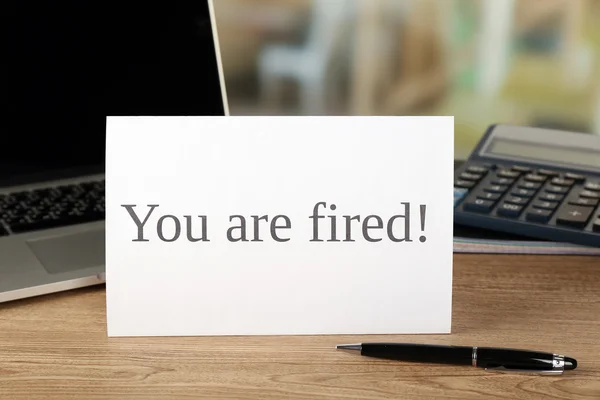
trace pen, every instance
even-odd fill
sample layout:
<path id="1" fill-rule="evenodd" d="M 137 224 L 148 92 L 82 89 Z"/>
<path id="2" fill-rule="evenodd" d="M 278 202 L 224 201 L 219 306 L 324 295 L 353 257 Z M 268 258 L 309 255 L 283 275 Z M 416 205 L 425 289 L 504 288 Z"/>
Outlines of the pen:
<path id="1" fill-rule="evenodd" d="M 505 372 L 534 373 L 546 375 L 562 374 L 566 370 L 574 370 L 577 366 L 577 360 L 557 354 L 525 350 L 484 347 L 454 346 L 399 343 L 363 343 L 355 344 L 338 345 L 337 349 L 360 353 L 363 356 L 402 361 L 459 365 L 467 365 L 483 368 L 490 371 Z"/>

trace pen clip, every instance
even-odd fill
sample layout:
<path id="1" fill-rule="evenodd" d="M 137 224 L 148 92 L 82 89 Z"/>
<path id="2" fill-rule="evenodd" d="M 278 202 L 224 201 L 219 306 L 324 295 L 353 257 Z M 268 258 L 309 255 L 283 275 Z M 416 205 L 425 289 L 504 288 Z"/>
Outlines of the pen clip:
<path id="1" fill-rule="evenodd" d="M 551 375 L 562 375 L 565 370 L 565 361 L 563 355 L 554 354 L 552 362 L 552 369 L 521 369 L 517 368 L 513 369 L 502 366 L 487 368 L 484 369 L 487 371 L 503 373 L 515 373 L 528 374 Z"/>
<path id="2" fill-rule="evenodd" d="M 501 367 L 485 368 L 485 372 L 486 371 L 501 373 L 513 373 L 528 374 L 551 375 L 562 375 L 564 371 L 559 369 L 547 370 L 520 369 L 515 369 L 507 368 L 503 366 L 499 366 Z"/>

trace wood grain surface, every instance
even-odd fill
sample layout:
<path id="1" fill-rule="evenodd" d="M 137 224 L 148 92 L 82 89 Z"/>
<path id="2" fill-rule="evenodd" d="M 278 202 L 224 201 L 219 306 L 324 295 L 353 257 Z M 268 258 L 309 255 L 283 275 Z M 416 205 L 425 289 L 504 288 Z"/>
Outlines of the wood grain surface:
<path id="1" fill-rule="evenodd" d="M 57 399 L 195 399 L 199 398 L 258 399 L 510 399 L 600 399 L 600 257 L 455 255 L 454 275 L 453 333 L 449 335 L 401 336 L 204 337 L 198 338 L 106 338 L 105 292 L 102 286 L 0 305 L 0 399 L 14 400 Z M 416 364 L 370 359 L 334 350 L 336 343 L 387 340 L 421 343 L 512 347 L 562 353 L 579 360 L 578 369 L 557 377 L 493 373 L 470 367 Z M 392 314 L 389 318 L 403 318 Z"/>

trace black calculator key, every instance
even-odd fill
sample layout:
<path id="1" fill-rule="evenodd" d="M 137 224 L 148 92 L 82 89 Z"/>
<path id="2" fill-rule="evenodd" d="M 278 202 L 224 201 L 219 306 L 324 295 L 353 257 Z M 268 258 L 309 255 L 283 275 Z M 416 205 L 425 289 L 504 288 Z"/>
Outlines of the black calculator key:
<path id="1" fill-rule="evenodd" d="M 513 195 L 521 197 L 531 197 L 537 192 L 534 190 L 520 189 L 516 189 L 512 191 L 512 193 Z"/>
<path id="2" fill-rule="evenodd" d="M 501 194 L 499 193 L 492 193 L 486 192 L 488 193 L 483 192 L 485 193 L 480 193 L 476 195 L 477 198 L 485 200 L 496 201 L 501 197 Z"/>
<path id="3" fill-rule="evenodd" d="M 565 178 L 568 179 L 574 180 L 576 182 L 582 182 L 586 180 L 586 177 L 582 175 L 568 172 L 564 174 Z"/>
<path id="4" fill-rule="evenodd" d="M 599 217 L 594 221 L 593 226 L 593 231 L 596 232 L 600 232 L 600 217 Z"/>
<path id="5" fill-rule="evenodd" d="M 523 173 L 528 173 L 532 171 L 533 170 L 529 167 L 515 165 L 511 167 L 512 170 Z"/>
<path id="6" fill-rule="evenodd" d="M 467 189 L 459 188 L 454 188 L 454 206 L 455 206 L 462 201 L 464 197 L 468 194 L 468 190 Z"/>
<path id="7" fill-rule="evenodd" d="M 539 200 L 553 202 L 560 202 L 564 199 L 564 195 L 552 193 L 545 193 L 540 195 Z"/>
<path id="8" fill-rule="evenodd" d="M 494 201 L 480 199 L 476 199 L 465 203 L 464 208 L 465 210 L 482 213 L 489 213 L 492 209 L 495 203 Z"/>
<path id="9" fill-rule="evenodd" d="M 492 186 L 493 185 L 510 185 L 514 183 L 514 179 L 508 178 L 496 178 L 491 181 Z"/>
<path id="10" fill-rule="evenodd" d="M 560 209 L 556 220 L 557 224 L 564 225 L 577 228 L 584 228 L 591 216 L 594 208 L 569 205 Z"/>
<path id="11" fill-rule="evenodd" d="M 538 171 L 537 169 L 537 174 L 554 177 L 559 175 L 559 173 L 555 171 L 544 169 L 539 169 Z"/>
<path id="12" fill-rule="evenodd" d="M 600 191 L 600 183 L 596 182 L 588 182 L 584 187 L 585 190 L 594 191 Z"/>
<path id="13" fill-rule="evenodd" d="M 523 178 L 527 181 L 532 182 L 536 182 L 541 183 L 545 182 L 547 178 L 545 176 L 541 175 L 532 174 L 528 174 Z"/>
<path id="14" fill-rule="evenodd" d="M 464 172 L 459 176 L 459 180 L 476 181 L 480 180 L 482 177 L 482 175 L 478 174 L 473 174 Z"/>
<path id="15" fill-rule="evenodd" d="M 580 197 L 596 199 L 600 199 L 600 192 L 595 192 L 587 190 L 583 190 L 583 191 L 579 193 Z"/>
<path id="16" fill-rule="evenodd" d="M 471 165 L 465 170 L 470 173 L 483 175 L 487 173 L 488 172 L 488 168 L 481 166 Z"/>
<path id="17" fill-rule="evenodd" d="M 504 193 L 507 189 L 509 187 L 502 185 L 494 185 L 484 188 L 485 193 L 486 192 L 497 193 Z"/>
<path id="18" fill-rule="evenodd" d="M 454 186 L 460 188 L 464 188 L 469 189 L 475 186 L 476 183 L 472 181 L 460 180 L 460 179 L 455 182 Z"/>
<path id="19" fill-rule="evenodd" d="M 579 197 L 581 198 L 571 200 L 570 199 L 569 204 L 583 206 L 591 207 L 595 207 L 599 204 L 600 200 L 598 199 L 587 198 Z"/>
<path id="20" fill-rule="evenodd" d="M 499 215 L 512 218 L 518 218 L 521 213 L 524 207 L 520 205 L 517 205 L 504 202 L 498 207 L 497 211 L 498 215 Z"/>
<path id="21" fill-rule="evenodd" d="M 558 206 L 558 203 L 543 201 L 537 201 L 532 204 L 532 207 L 540 209 L 553 210 Z"/>
<path id="22" fill-rule="evenodd" d="M 509 178 L 518 178 L 520 175 L 520 173 L 516 171 L 513 171 L 504 169 L 497 172 L 498 177 Z"/>
<path id="23" fill-rule="evenodd" d="M 541 183 L 531 182 L 520 182 L 518 185 L 519 188 L 534 190 L 536 190 L 540 188 L 541 187 Z"/>
<path id="24" fill-rule="evenodd" d="M 529 221 L 536 222 L 545 223 L 549 221 L 552 215 L 552 211 L 551 210 L 543 209 L 537 208 L 539 209 L 532 209 L 526 213 L 526 219 Z"/>
<path id="25" fill-rule="evenodd" d="M 529 202 L 529 198 L 526 198 L 514 196 L 510 196 L 505 199 L 505 202 L 513 204 L 522 205 L 524 205 L 528 203 Z"/>
<path id="26" fill-rule="evenodd" d="M 545 191 L 550 193 L 565 194 L 569 191 L 569 188 L 567 187 L 558 186 L 554 185 L 548 185 L 547 187 L 546 185 Z"/>
<path id="27" fill-rule="evenodd" d="M 572 186 L 574 183 L 574 181 L 569 179 L 558 178 L 554 178 L 551 180 L 551 184 L 553 185 L 562 186 Z"/>

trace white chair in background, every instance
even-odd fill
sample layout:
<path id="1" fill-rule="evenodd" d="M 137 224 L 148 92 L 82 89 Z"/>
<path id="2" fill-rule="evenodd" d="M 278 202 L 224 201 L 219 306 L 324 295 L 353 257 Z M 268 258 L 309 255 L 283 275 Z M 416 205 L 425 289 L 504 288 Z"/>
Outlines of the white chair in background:
<path id="1" fill-rule="evenodd" d="M 306 41 L 303 46 L 284 45 L 280 44 L 266 46 L 259 54 L 258 67 L 262 100 L 269 104 L 275 104 L 280 84 L 284 79 L 292 79 L 298 84 L 301 113 L 309 115 L 322 114 L 325 110 L 330 85 L 332 61 L 338 57 L 341 46 L 344 42 L 344 31 L 345 23 L 351 14 L 354 4 L 354 0 L 312 0 L 312 16 Z"/>

